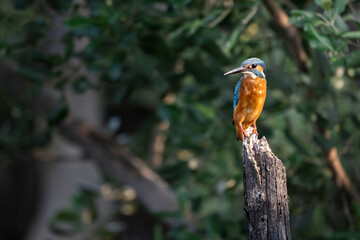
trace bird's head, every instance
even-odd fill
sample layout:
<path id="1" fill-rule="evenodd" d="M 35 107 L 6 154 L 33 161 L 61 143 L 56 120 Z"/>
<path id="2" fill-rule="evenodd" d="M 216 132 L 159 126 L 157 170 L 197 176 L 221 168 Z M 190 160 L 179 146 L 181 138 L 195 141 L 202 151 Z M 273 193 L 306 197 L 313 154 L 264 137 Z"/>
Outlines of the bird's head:
<path id="1" fill-rule="evenodd" d="M 246 76 L 244 77 L 250 77 L 254 79 L 257 77 L 264 78 L 265 78 L 266 67 L 265 62 L 258 58 L 249 58 L 242 63 L 241 66 L 226 73 L 223 75 L 228 75 L 238 73 L 242 73 Z"/>

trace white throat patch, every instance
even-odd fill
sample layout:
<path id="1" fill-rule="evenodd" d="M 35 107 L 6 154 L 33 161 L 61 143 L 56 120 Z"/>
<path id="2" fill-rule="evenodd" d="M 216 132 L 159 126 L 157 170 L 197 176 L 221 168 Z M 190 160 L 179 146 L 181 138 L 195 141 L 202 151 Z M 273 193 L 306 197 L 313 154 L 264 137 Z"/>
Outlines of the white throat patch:
<path id="1" fill-rule="evenodd" d="M 245 77 L 245 78 L 249 78 L 256 79 L 256 75 L 253 73 L 249 71 L 245 71 L 247 72 L 243 72 L 243 73 Z"/>

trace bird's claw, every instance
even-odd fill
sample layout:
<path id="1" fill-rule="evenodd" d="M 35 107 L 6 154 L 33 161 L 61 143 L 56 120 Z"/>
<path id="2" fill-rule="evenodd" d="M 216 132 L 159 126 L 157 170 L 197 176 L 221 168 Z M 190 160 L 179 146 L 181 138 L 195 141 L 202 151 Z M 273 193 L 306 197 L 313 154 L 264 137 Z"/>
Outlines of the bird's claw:
<path id="1" fill-rule="evenodd" d="M 257 129 L 255 127 L 253 130 L 253 134 L 259 135 L 258 134 Z"/>
<path id="2" fill-rule="evenodd" d="M 254 120 L 253 124 L 254 128 L 253 129 L 253 134 L 254 134 L 258 135 L 257 128 Z"/>

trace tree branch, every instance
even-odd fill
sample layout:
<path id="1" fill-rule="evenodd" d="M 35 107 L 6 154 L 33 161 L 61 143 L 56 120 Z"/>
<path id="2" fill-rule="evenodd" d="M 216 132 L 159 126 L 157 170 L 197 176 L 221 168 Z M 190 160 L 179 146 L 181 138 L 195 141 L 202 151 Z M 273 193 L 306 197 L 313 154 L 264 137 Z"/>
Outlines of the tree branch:
<path id="1" fill-rule="evenodd" d="M 336 186 L 340 189 L 343 189 L 350 199 L 354 199 L 359 205 L 360 203 L 360 196 L 357 192 L 353 187 L 350 180 L 345 171 L 341 163 L 338 153 L 337 149 L 333 146 L 330 150 L 325 153 L 328 164 L 333 173 Z"/>
<path id="2" fill-rule="evenodd" d="M 292 24 L 289 23 L 289 18 L 282 8 L 273 0 L 263 0 L 263 2 L 269 12 L 272 16 L 275 23 L 281 30 L 279 32 L 286 41 L 288 47 L 299 69 L 303 72 L 307 72 L 306 62 L 308 58 L 302 44 L 301 39 L 296 27 Z"/>
<path id="3" fill-rule="evenodd" d="M 83 148 L 90 157 L 96 161 L 101 169 L 110 176 L 115 179 L 134 188 L 140 201 L 148 211 L 155 214 L 163 212 L 173 214 L 178 214 L 179 208 L 176 197 L 166 182 L 162 180 L 160 176 L 154 172 L 138 158 L 131 154 L 128 148 L 116 144 L 113 139 L 99 132 L 94 130 L 83 121 L 70 119 L 59 127 L 60 133 L 68 139 Z M 167 217 L 160 219 L 167 225 L 174 227 L 189 223 L 184 219 Z"/>
<path id="4" fill-rule="evenodd" d="M 130 186 L 134 188 L 140 201 L 149 212 L 156 215 L 156 213 L 170 213 L 178 214 L 179 208 L 176 197 L 166 182 L 156 173 L 138 158 L 132 154 L 126 147 L 118 145 L 113 139 L 90 127 L 86 122 L 70 117 L 59 127 L 59 133 L 79 146 L 88 154 L 90 158 L 95 160 L 100 168 L 108 175 L 122 183 Z M 45 119 L 48 115 L 55 107 L 57 102 L 53 92 L 44 87 L 43 92 L 37 96 L 27 101 L 29 109 L 33 109 L 35 113 Z M 0 83 L 4 85 L 5 89 L 15 95 L 23 95 L 29 86 L 25 80 L 10 69 L 4 65 L 0 65 L 0 74 L 3 78 Z M 172 218 L 170 217 L 160 219 L 167 225 L 173 227 L 181 225 L 186 225 L 190 231 L 194 227 L 185 219 L 179 219 L 177 216 Z M 6 80 L 11 78 L 11 82 Z"/>
<path id="5" fill-rule="evenodd" d="M 163 154 L 165 147 L 166 137 L 166 133 L 169 128 L 170 124 L 168 121 L 163 121 L 159 123 L 155 127 L 153 140 L 152 142 L 150 152 L 150 162 L 152 167 L 158 167 L 162 164 L 163 160 Z"/>

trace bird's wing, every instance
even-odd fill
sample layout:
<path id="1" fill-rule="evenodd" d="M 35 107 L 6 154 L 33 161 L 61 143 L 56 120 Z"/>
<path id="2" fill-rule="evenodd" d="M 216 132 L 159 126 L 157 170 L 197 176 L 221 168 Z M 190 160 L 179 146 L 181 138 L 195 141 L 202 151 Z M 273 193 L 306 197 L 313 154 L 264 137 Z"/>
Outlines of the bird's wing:
<path id="1" fill-rule="evenodd" d="M 234 95 L 233 108 L 233 114 L 234 114 L 237 103 L 238 105 L 239 99 L 240 88 L 242 80 L 243 77 L 241 77 L 239 81 L 237 83 L 235 87 Z"/>

